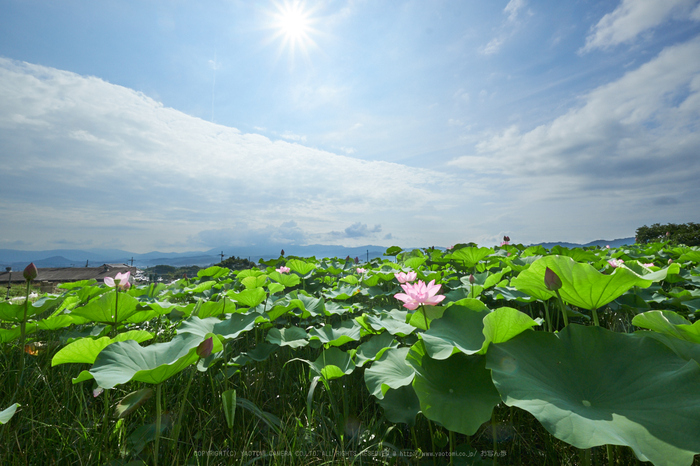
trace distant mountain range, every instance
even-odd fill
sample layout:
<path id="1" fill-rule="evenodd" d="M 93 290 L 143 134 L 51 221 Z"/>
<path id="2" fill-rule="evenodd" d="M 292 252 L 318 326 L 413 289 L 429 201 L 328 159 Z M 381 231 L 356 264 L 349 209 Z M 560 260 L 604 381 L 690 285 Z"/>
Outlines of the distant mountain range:
<path id="1" fill-rule="evenodd" d="M 127 264 L 142 268 L 158 265 L 187 266 L 195 265 L 204 267 L 221 262 L 223 253 L 224 259 L 232 256 L 245 258 L 255 262 L 279 257 L 281 250 L 285 249 L 285 255 L 322 258 L 329 257 L 358 257 L 362 262 L 377 257 L 382 257 L 387 248 L 383 246 L 370 245 L 357 247 L 348 247 L 333 245 L 319 245 L 297 246 L 276 245 L 265 247 L 228 247 L 215 248 L 205 251 L 192 251 L 180 253 L 167 253 L 156 251 L 140 254 L 114 249 L 91 249 L 87 250 L 59 249 L 39 251 L 0 249 L 0 270 L 10 267 L 15 271 L 22 270 L 32 261 L 38 268 L 57 267 L 73 267 L 98 266 L 104 264 Z M 557 244 L 568 248 L 594 246 L 604 246 L 608 245 L 612 248 L 634 243 L 634 237 L 611 240 L 599 240 L 584 244 L 561 242 L 538 243 L 549 249 Z"/>

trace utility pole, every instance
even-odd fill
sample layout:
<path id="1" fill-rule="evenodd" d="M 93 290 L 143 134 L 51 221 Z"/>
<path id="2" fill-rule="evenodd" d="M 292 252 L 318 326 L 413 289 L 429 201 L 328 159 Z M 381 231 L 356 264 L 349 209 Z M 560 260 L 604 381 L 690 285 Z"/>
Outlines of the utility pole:
<path id="1" fill-rule="evenodd" d="M 130 260 L 132 268 L 133 266 L 133 262 L 134 260 L 133 255 L 131 259 Z"/>
<path id="2" fill-rule="evenodd" d="M 369 262 L 369 252 L 367 249 L 367 258 L 366 262 Z"/>
<path id="3" fill-rule="evenodd" d="M 221 262 L 223 262 L 224 258 L 224 255 L 223 250 L 220 254 L 221 258 Z"/>

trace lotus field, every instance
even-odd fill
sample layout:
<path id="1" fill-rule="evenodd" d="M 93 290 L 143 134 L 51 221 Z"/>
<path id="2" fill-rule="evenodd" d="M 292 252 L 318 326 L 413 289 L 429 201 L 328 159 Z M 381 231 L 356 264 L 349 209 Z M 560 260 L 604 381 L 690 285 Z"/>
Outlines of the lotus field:
<path id="1" fill-rule="evenodd" d="M 91 281 L 62 284 L 59 294 L 44 295 L 33 301 L 0 302 L 0 340 L 2 344 L 0 405 L 0 464 L 309 464 L 617 464 L 700 465 L 700 459 L 700 347 L 700 249 L 661 243 L 609 248 L 528 247 L 504 243 L 496 248 L 461 243 L 447 250 L 388 248 L 384 258 L 358 264 L 358 260 L 287 257 L 262 262 L 260 268 L 239 271 L 213 266 L 170 284 L 133 285 L 127 273 L 101 284 Z M 28 288 L 37 271 L 30 265 L 25 272 Z"/>

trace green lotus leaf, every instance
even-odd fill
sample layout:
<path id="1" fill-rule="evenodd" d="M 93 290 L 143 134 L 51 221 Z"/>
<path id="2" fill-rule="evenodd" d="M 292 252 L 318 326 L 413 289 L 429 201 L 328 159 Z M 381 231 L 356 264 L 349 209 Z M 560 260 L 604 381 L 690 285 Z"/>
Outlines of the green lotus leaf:
<path id="1" fill-rule="evenodd" d="M 280 346 L 288 346 L 295 349 L 306 346 L 309 342 L 308 340 L 309 336 L 304 329 L 297 327 L 292 327 L 288 328 L 271 328 L 268 332 L 266 339 L 267 342 Z"/>
<path id="2" fill-rule="evenodd" d="M 391 335 L 406 336 L 416 330 L 414 326 L 406 323 L 407 312 L 396 310 L 383 313 L 378 317 L 372 315 L 364 314 L 364 319 L 366 323 L 376 330 L 387 330 Z"/>
<path id="3" fill-rule="evenodd" d="M 654 339 L 616 333 L 599 327 L 587 327 L 571 324 L 557 334 L 541 332 L 525 332 L 503 343 L 492 344 L 487 353 L 487 368 L 492 371 L 493 380 L 507 405 L 520 407 L 534 415 L 552 435 L 578 448 L 584 449 L 606 444 L 630 446 L 640 460 L 660 465 L 691 465 L 694 454 L 700 452 L 700 394 L 700 364 L 679 358 L 672 350 Z"/>
<path id="4" fill-rule="evenodd" d="M 264 301 L 267 295 L 262 287 L 246 289 L 238 293 L 231 291 L 227 292 L 227 296 L 244 306 L 252 308 L 257 306 Z"/>
<path id="5" fill-rule="evenodd" d="M 339 378 L 352 373 L 355 368 L 355 365 L 350 354 L 346 353 L 335 347 L 324 350 L 317 360 L 309 365 L 315 373 L 328 380 Z M 314 374 L 310 374 L 311 379 Z"/>
<path id="6" fill-rule="evenodd" d="M 121 400 L 115 408 L 114 417 L 121 419 L 127 416 L 144 404 L 147 400 L 151 398 L 153 394 L 153 390 L 150 388 L 146 388 L 135 392 L 130 393 Z"/>
<path id="7" fill-rule="evenodd" d="M 193 316 L 182 322 L 178 328 L 178 334 L 193 334 L 202 337 L 210 333 L 215 334 L 224 339 L 232 339 L 237 337 L 242 333 L 250 330 L 254 328 L 256 319 L 261 316 L 255 312 L 248 314 L 229 314 L 225 320 L 221 320 L 216 317 L 210 317 L 203 319 Z"/>
<path id="8" fill-rule="evenodd" d="M 286 264 L 291 270 L 298 273 L 302 276 L 304 276 L 308 274 L 316 268 L 316 264 L 296 259 L 290 259 Z"/>
<path id="9" fill-rule="evenodd" d="M 698 264 L 700 263 L 700 250 L 688 250 L 681 255 L 678 260 L 681 262 L 689 261 Z"/>
<path id="10" fill-rule="evenodd" d="M 249 276 L 242 278 L 241 282 L 245 287 L 247 289 L 253 289 L 263 287 L 267 281 L 267 274 L 255 276 Z"/>
<path id="11" fill-rule="evenodd" d="M 415 372 L 411 366 L 406 362 L 406 357 L 410 349 L 409 347 L 403 347 L 388 350 L 364 372 L 365 383 L 370 393 L 380 400 L 390 388 L 397 389 L 403 386 L 410 385 L 415 376 Z"/>
<path id="12" fill-rule="evenodd" d="M 490 343 L 499 343 L 507 341 L 519 334 L 534 327 L 541 324 L 541 320 L 534 320 L 527 315 L 515 309 L 508 307 L 501 307 L 484 317 L 483 324 L 484 343 L 478 354 L 485 354 Z"/>
<path id="13" fill-rule="evenodd" d="M 20 322 L 24 319 L 25 306 L 24 301 L 17 304 L 12 304 L 11 302 L 2 300 L 4 301 L 0 301 L 0 320 L 11 322 Z M 30 302 L 27 308 L 27 312 L 26 319 L 27 319 L 40 314 L 60 305 L 62 300 L 58 298 L 43 297 L 33 303 Z"/>
<path id="14" fill-rule="evenodd" d="M 60 315 L 56 315 L 39 321 L 37 322 L 39 330 L 55 330 L 67 327 L 71 325 L 80 325 L 89 321 L 86 318 L 69 314 L 64 314 Z"/>
<path id="15" fill-rule="evenodd" d="M 96 339 L 88 338 L 83 338 L 72 342 L 64 347 L 56 353 L 52 359 L 51 365 L 54 366 L 67 363 L 84 363 L 93 364 L 101 351 L 109 345 L 116 342 L 129 340 L 133 340 L 139 343 L 152 339 L 154 334 L 141 330 L 134 330 L 118 334 L 115 338 L 105 337 Z"/>
<path id="16" fill-rule="evenodd" d="M 331 299 L 342 300 L 346 300 L 359 293 L 360 291 L 360 286 L 358 285 L 355 286 L 351 285 L 342 285 L 335 289 L 330 291 L 323 294 L 324 297 Z"/>
<path id="17" fill-rule="evenodd" d="M 195 286 L 190 287 L 186 287 L 184 290 L 186 293 L 191 294 L 201 293 L 205 291 L 210 290 L 213 286 L 217 284 L 217 282 L 213 280 L 209 280 L 200 283 L 196 283 Z"/>
<path id="18" fill-rule="evenodd" d="M 256 345 L 255 348 L 244 353 L 247 357 L 254 361 L 259 362 L 266 360 L 269 356 L 279 348 L 279 345 L 262 342 Z"/>
<path id="19" fill-rule="evenodd" d="M 484 247 L 479 248 L 475 247 L 466 247 L 459 249 L 448 255 L 445 257 L 454 259 L 464 263 L 465 267 L 470 268 L 475 266 L 480 261 L 495 251 L 493 249 Z"/>
<path id="20" fill-rule="evenodd" d="M 10 421 L 10 420 L 14 415 L 18 407 L 21 406 L 19 403 L 14 403 L 14 404 L 10 406 L 2 411 L 0 411 L 0 424 L 5 424 Z"/>
<path id="21" fill-rule="evenodd" d="M 207 334 L 204 338 L 196 334 L 186 333 L 174 337 L 170 342 L 153 344 L 143 348 L 135 340 L 128 340 L 114 343 L 106 347 L 97 357 L 93 366 L 89 371 L 100 387 L 108 389 L 133 380 L 153 384 L 161 383 L 196 362 L 199 358 L 196 352 L 198 345 L 214 334 Z M 214 347 L 211 353 L 220 352 L 224 348 L 218 338 L 213 338 Z"/>
<path id="22" fill-rule="evenodd" d="M 420 410 L 420 402 L 412 386 L 407 384 L 396 389 L 390 389 L 386 391 L 383 398 L 377 399 L 377 403 L 384 409 L 384 415 L 386 419 L 393 423 L 404 423 L 414 427 L 416 417 Z"/>
<path id="23" fill-rule="evenodd" d="M 366 362 L 373 361 L 381 357 L 386 350 L 397 347 L 398 343 L 389 332 L 382 332 L 381 334 L 372 336 L 369 340 L 359 346 L 355 354 L 355 362 L 358 367 L 362 367 Z"/>
<path id="24" fill-rule="evenodd" d="M 269 277 L 273 280 L 279 283 L 284 285 L 286 287 L 293 287 L 297 285 L 302 282 L 298 274 L 291 274 L 276 272 L 278 271 L 274 271 L 269 273 Z"/>
<path id="25" fill-rule="evenodd" d="M 429 419 L 440 423 L 449 430 L 467 435 L 473 435 L 483 423 L 490 419 L 493 408 L 500 402 L 501 398 L 492 381 L 490 373 L 485 367 L 485 355 L 466 355 L 459 352 L 444 360 L 434 360 L 427 355 L 421 341 L 412 346 L 407 359 L 416 371 L 413 387 L 419 399 L 422 413 Z"/>
<path id="26" fill-rule="evenodd" d="M 290 304 L 301 310 L 299 317 L 303 319 L 306 319 L 312 316 L 323 315 L 325 308 L 325 304 L 323 299 L 310 296 L 302 292 L 294 292 L 289 294 L 293 297 Z"/>
<path id="27" fill-rule="evenodd" d="M 420 307 L 411 313 L 407 322 L 412 326 L 426 331 L 426 316 L 427 318 L 427 326 L 431 325 L 431 322 L 442 317 L 447 307 L 426 305 Z"/>
<path id="28" fill-rule="evenodd" d="M 491 312 L 488 310 L 474 311 L 466 307 L 454 305 L 446 310 L 441 318 L 433 321 L 429 330 L 421 334 L 427 353 L 431 358 L 440 360 L 449 358 L 453 354 L 459 352 L 470 354 L 480 351 L 484 343 L 484 318 Z"/>
<path id="29" fill-rule="evenodd" d="M 575 306 L 591 310 L 599 308 L 607 304 L 623 294 L 634 286 L 645 288 L 650 286 L 652 282 L 662 280 L 670 273 L 678 273 L 678 264 L 673 264 L 667 268 L 641 277 L 625 267 L 618 267 L 609 275 L 603 274 L 589 264 L 581 264 L 568 257 L 560 256 L 546 256 L 536 261 L 528 268 L 511 281 L 511 285 L 524 292 L 538 299 L 545 300 L 555 296 L 554 292 L 547 289 L 544 280 L 545 270 L 549 268 L 556 273 L 562 282 L 562 286 L 559 291 L 563 300 Z"/>
<path id="30" fill-rule="evenodd" d="M 199 270 L 196 275 L 200 278 L 207 277 L 215 279 L 227 276 L 231 273 L 231 270 L 227 268 L 218 266 L 212 266 L 205 269 Z"/>
<path id="31" fill-rule="evenodd" d="M 226 297 L 218 301 L 210 301 L 202 302 L 197 311 L 196 317 L 203 318 L 218 316 L 229 313 L 236 313 L 236 308 L 235 303 L 230 299 Z"/>
<path id="32" fill-rule="evenodd" d="M 638 327 L 648 329 L 684 340 L 696 343 L 700 343 L 700 320 L 692 324 L 687 320 L 673 311 L 661 311 L 655 310 L 636 315 L 632 320 L 632 324 Z"/>
<path id="33" fill-rule="evenodd" d="M 360 337 L 361 326 L 353 320 L 343 322 L 339 325 L 333 325 L 325 324 L 321 329 L 314 328 L 309 331 L 309 337 L 310 341 L 319 340 L 323 345 L 336 346 L 340 346 L 351 341 L 358 341 Z"/>
<path id="34" fill-rule="evenodd" d="M 6 343 L 12 341 L 21 337 L 21 325 L 17 325 L 9 329 L 0 329 L 0 343 Z M 25 336 L 34 333 L 39 330 L 38 323 L 34 322 L 28 322 L 25 328 Z"/>
<path id="35" fill-rule="evenodd" d="M 72 315 L 84 317 L 94 322 L 109 323 L 115 322 L 115 305 L 117 305 L 117 291 L 111 291 L 104 294 L 98 298 L 88 302 L 85 306 L 76 308 L 71 311 Z M 129 317 L 137 312 L 139 301 L 135 298 L 126 293 L 119 293 L 117 314 L 116 318 L 118 323 L 126 321 Z"/>

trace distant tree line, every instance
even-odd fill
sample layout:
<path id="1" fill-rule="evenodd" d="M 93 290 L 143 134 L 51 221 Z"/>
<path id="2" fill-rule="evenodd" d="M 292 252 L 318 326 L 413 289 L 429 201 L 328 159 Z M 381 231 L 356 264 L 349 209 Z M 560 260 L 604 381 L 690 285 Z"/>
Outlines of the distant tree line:
<path id="1" fill-rule="evenodd" d="M 656 223 L 650 226 L 646 226 L 639 227 L 636 231 L 636 242 L 643 244 L 654 242 L 663 242 L 668 241 L 673 244 L 683 244 L 687 246 L 700 246 L 700 224 L 692 223 L 678 224 L 671 223 L 663 225 Z"/>
<path id="2" fill-rule="evenodd" d="M 232 256 L 215 265 L 228 268 L 232 270 L 242 270 L 254 268 L 258 266 L 253 262 L 245 258 L 235 257 Z"/>

